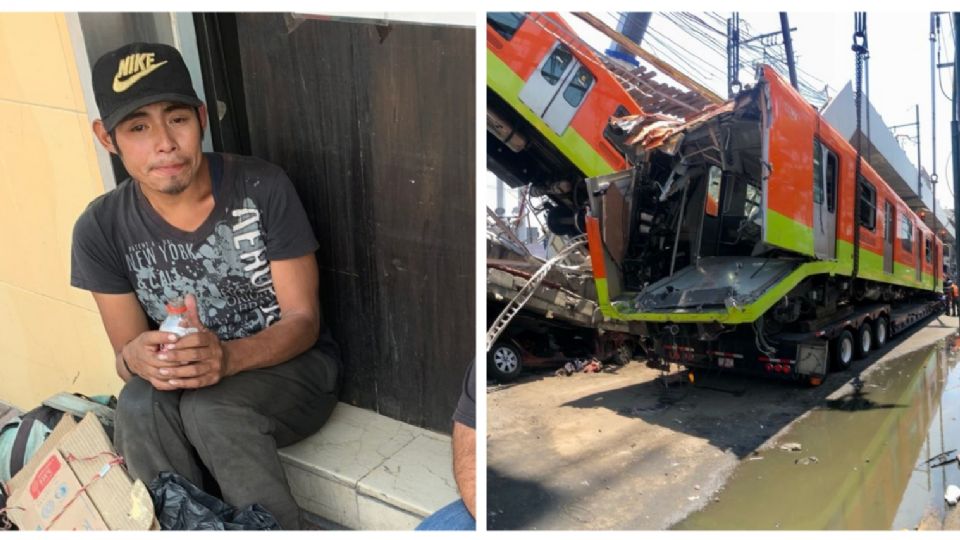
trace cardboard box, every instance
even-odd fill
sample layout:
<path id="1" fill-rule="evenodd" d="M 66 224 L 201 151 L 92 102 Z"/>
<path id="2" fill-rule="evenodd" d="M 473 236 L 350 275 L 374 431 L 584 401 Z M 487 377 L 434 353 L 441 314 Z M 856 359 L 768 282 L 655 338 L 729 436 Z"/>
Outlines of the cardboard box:
<path id="1" fill-rule="evenodd" d="M 22 530 L 140 530 L 159 529 L 149 493 L 141 481 L 132 482 L 118 460 L 116 452 L 95 415 L 89 412 L 80 423 L 76 423 L 69 415 L 65 416 L 33 457 L 9 483 L 8 517 Z"/>

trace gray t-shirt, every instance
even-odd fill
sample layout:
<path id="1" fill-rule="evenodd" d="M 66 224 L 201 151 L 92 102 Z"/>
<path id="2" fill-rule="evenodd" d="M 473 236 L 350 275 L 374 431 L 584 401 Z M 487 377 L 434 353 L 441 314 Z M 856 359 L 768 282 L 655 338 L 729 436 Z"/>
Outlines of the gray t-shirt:
<path id="1" fill-rule="evenodd" d="M 475 411 L 476 407 L 475 392 L 475 377 L 474 364 L 472 361 L 464 377 L 461 395 L 458 401 L 457 407 L 453 416 L 453 420 L 469 427 L 475 429 Z"/>
<path id="2" fill-rule="evenodd" d="M 198 299 L 198 309 L 202 323 L 225 341 L 255 334 L 280 319 L 280 313 L 268 261 L 294 258 L 314 252 L 318 246 L 302 205 L 289 179 L 279 167 L 257 158 L 225 154 L 207 154 L 214 190 L 215 206 L 210 215 L 196 231 L 186 232 L 172 226 L 160 216 L 145 197 L 136 181 L 130 180 L 92 201 L 74 226 L 71 265 L 71 285 L 98 293 L 135 293 L 155 329 L 166 316 L 165 302 L 192 292 Z"/>

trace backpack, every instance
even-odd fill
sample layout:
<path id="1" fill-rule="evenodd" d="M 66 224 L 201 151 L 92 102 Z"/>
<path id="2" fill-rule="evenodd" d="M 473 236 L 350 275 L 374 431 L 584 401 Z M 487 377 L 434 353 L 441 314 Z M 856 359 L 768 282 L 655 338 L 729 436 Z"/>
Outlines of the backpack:
<path id="1" fill-rule="evenodd" d="M 6 502 L 9 495 L 6 485 L 24 466 L 44 442 L 64 413 L 49 406 L 41 406 L 9 421 L 0 428 L 0 508 L 6 507 Z M 16 528 L 4 513 L 0 518 L 0 530 L 15 530 Z"/>
<path id="2" fill-rule="evenodd" d="M 951 292 L 953 297 L 956 298 L 959 294 L 960 296 L 960 291 L 956 283 L 954 283 L 951 287 Z"/>
<path id="3" fill-rule="evenodd" d="M 9 421 L 0 428 L 0 482 L 6 483 L 19 472 L 40 446 L 63 416 L 63 412 L 48 406 L 41 406 Z"/>

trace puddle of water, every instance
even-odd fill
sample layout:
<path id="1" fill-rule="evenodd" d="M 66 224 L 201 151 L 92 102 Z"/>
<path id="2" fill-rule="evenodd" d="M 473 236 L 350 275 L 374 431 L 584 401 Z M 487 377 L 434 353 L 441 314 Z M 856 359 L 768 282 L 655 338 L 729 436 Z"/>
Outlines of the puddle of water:
<path id="1" fill-rule="evenodd" d="M 960 461 L 956 460 L 960 452 L 960 367 L 948 371 L 939 407 L 934 403 L 930 405 L 935 409 L 918 458 L 892 525 L 892 529 L 914 529 L 922 522 L 941 524 L 948 512 L 960 513 L 960 509 L 950 509 L 944 499 L 945 488 L 951 484 L 960 486 Z M 948 339 L 951 354 L 950 367 L 955 367 L 960 349 L 960 336 Z M 951 457 L 953 462 L 946 463 Z"/>
<path id="2" fill-rule="evenodd" d="M 926 513 L 942 520 L 945 511 L 944 484 L 960 484 L 960 471 L 956 464 L 930 469 L 925 460 L 945 450 L 960 449 L 960 370 L 957 366 L 957 338 L 950 338 L 946 344 L 938 344 L 880 364 L 864 378 L 862 391 L 826 403 L 790 428 L 772 449 L 763 450 L 753 459 L 742 462 L 716 500 L 673 527 L 679 529 L 870 529 L 915 528 Z M 783 443 L 800 443 L 801 451 L 786 451 L 778 448 Z"/>

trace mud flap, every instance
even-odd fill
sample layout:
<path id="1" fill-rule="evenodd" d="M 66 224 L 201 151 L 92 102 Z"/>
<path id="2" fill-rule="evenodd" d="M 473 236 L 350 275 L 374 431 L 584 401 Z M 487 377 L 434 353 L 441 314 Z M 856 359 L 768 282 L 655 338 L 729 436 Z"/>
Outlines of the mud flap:
<path id="1" fill-rule="evenodd" d="M 829 358 L 828 341 L 817 340 L 801 343 L 797 345 L 797 355 L 796 372 L 801 375 L 823 378 L 826 377 L 829 365 Z"/>

